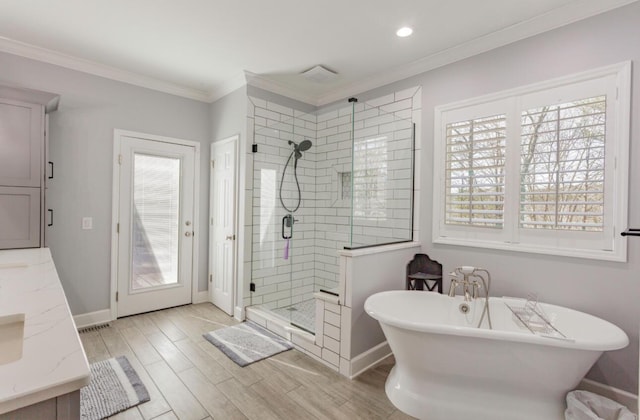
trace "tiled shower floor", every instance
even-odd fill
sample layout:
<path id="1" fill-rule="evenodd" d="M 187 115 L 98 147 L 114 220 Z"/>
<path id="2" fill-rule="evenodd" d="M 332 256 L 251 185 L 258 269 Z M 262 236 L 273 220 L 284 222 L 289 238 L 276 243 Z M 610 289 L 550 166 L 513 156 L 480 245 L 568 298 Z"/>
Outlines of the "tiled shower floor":
<path id="1" fill-rule="evenodd" d="M 310 332 L 315 332 L 315 299 L 311 299 L 282 308 L 272 309 L 271 311 L 281 317 L 291 321 L 289 322 Z"/>

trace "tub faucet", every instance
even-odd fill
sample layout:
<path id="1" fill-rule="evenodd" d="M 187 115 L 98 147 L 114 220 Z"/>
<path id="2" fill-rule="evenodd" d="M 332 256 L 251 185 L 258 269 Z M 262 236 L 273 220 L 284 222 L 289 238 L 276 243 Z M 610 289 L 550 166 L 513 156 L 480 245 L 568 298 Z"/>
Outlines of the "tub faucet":
<path id="1" fill-rule="evenodd" d="M 462 285 L 462 290 L 465 302 L 469 302 L 479 297 L 478 291 L 480 287 L 477 279 L 471 280 L 468 278 L 473 275 L 476 267 L 463 266 L 455 269 L 455 271 L 450 273 L 452 277 L 449 292 L 450 298 L 455 296 L 458 285 Z M 462 280 L 458 280 L 459 273 L 463 277 Z"/>
<path id="2" fill-rule="evenodd" d="M 467 266 L 462 266 L 457 268 L 449 274 L 452 276 L 449 292 L 449 297 L 455 297 L 458 285 L 462 285 L 462 290 L 465 302 L 470 302 L 480 297 L 479 292 L 479 288 L 484 288 L 484 308 L 477 327 L 480 327 L 486 314 L 490 330 L 492 325 L 489 309 L 489 290 L 491 282 L 491 278 L 490 274 L 486 269 Z M 458 276 L 462 276 L 461 281 Z"/>

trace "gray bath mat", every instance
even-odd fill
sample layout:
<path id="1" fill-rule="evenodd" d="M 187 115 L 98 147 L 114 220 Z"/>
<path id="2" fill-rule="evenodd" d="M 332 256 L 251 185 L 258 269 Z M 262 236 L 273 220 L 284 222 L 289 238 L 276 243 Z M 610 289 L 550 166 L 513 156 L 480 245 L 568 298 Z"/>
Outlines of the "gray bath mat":
<path id="1" fill-rule="evenodd" d="M 252 322 L 245 322 L 237 325 L 216 330 L 203 334 L 203 337 L 219 349 L 239 366 L 243 367 L 255 362 L 293 348 L 292 344 Z"/>
<path id="2" fill-rule="evenodd" d="M 149 401 L 149 393 L 128 360 L 124 355 L 91 364 L 91 379 L 89 384 L 81 389 L 81 420 L 99 420 L 120 412 L 144 402 Z"/>

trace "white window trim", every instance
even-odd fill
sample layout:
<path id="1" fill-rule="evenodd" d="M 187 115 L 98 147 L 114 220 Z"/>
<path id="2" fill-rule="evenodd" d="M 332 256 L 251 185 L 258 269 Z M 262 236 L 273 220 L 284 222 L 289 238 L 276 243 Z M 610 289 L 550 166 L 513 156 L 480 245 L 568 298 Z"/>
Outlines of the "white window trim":
<path id="1" fill-rule="evenodd" d="M 436 107 L 434 118 L 434 180 L 432 234 L 433 243 L 464 246 L 602 260 L 621 262 L 627 262 L 627 239 L 619 234 L 626 228 L 628 215 L 629 157 L 631 87 L 631 61 L 627 61 L 567 76 Z M 445 186 L 444 182 L 445 170 L 444 156 L 446 152 L 445 125 L 444 115 L 460 109 L 475 107 L 485 104 L 489 106 L 493 102 L 513 100 L 517 97 L 608 76 L 615 77 L 617 97 L 613 104 L 615 108 L 614 120 L 611 124 L 616 137 L 611 141 L 608 134 L 607 140 L 614 143 L 607 153 L 613 153 L 614 164 L 612 187 L 613 212 L 612 249 L 592 250 L 521 243 L 514 237 L 517 224 L 511 220 L 518 217 L 516 208 L 505 208 L 505 228 L 498 234 L 487 235 L 487 229 L 468 226 L 445 226 Z M 519 171 L 519 158 L 514 159 L 514 144 L 507 139 L 507 171 Z M 508 124 L 508 139 L 510 129 Z"/>

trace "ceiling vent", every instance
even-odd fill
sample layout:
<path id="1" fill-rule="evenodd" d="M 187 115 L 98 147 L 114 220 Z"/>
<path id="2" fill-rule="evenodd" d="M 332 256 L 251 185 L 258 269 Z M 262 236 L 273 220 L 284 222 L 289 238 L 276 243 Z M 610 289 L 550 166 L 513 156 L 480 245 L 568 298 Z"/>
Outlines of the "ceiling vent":
<path id="1" fill-rule="evenodd" d="M 329 81 L 337 77 L 337 73 L 324 67 L 321 65 L 316 65 L 316 66 L 305 71 L 300 74 L 310 81 L 318 83 L 324 83 Z"/>

